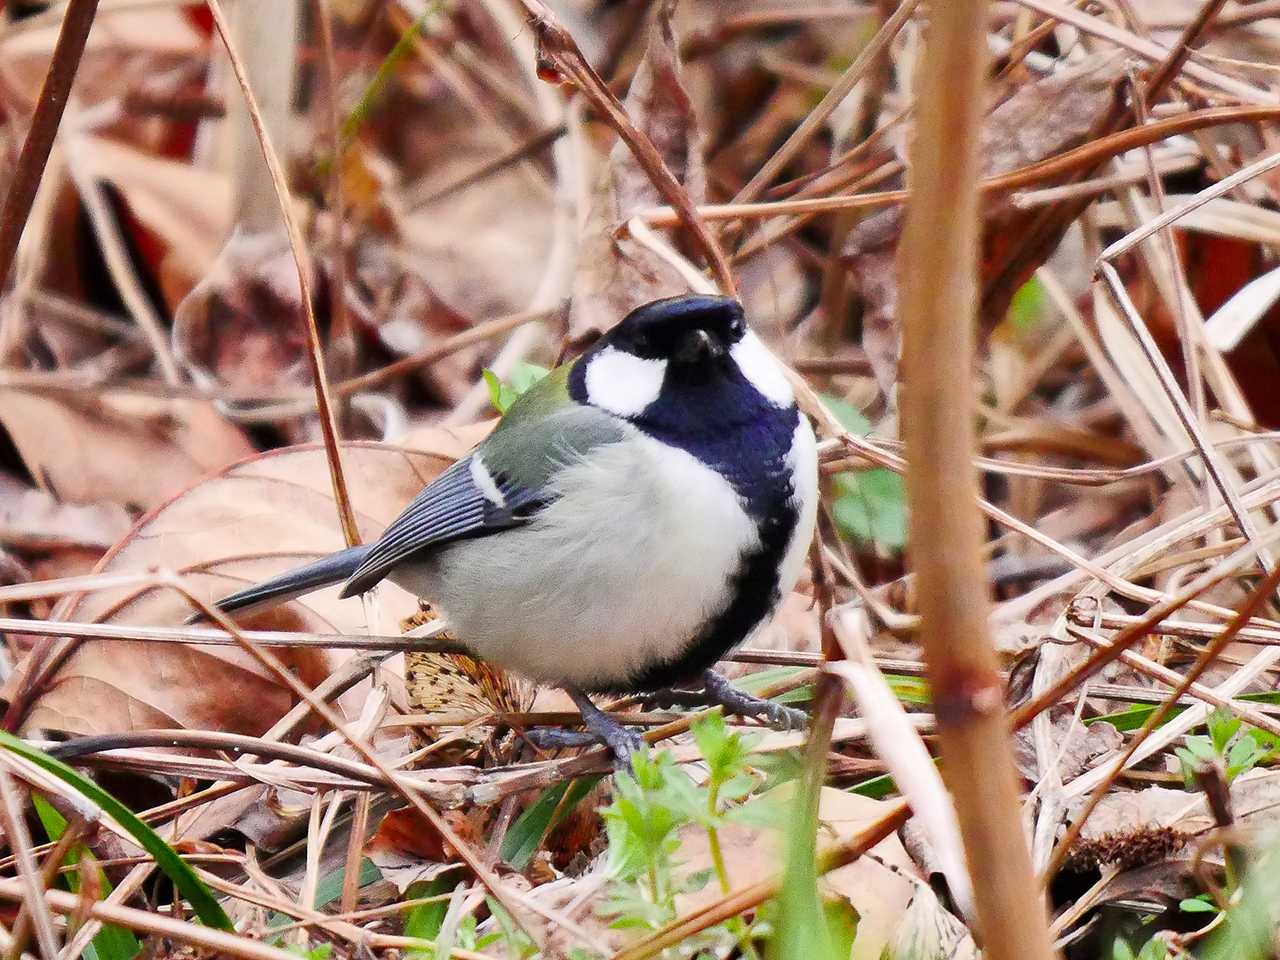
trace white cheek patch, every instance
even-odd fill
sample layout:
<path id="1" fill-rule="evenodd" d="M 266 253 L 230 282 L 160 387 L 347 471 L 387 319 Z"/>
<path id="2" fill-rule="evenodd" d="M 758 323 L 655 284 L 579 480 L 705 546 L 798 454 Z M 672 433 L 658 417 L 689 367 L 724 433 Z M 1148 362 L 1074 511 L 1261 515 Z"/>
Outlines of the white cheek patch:
<path id="1" fill-rule="evenodd" d="M 744 376 L 764 397 L 777 406 L 786 408 L 794 403 L 794 393 L 782 367 L 765 344 L 753 332 L 748 331 L 741 340 L 731 348 L 730 355 Z"/>
<path id="2" fill-rule="evenodd" d="M 504 507 L 507 501 L 478 453 L 471 457 L 469 468 L 472 480 L 476 487 L 490 502 L 499 507 Z"/>
<path id="3" fill-rule="evenodd" d="M 588 402 L 592 405 L 622 417 L 631 417 L 639 414 L 659 397 L 666 373 L 666 360 L 646 359 L 608 347 L 590 359 L 586 370 L 585 381 Z"/>

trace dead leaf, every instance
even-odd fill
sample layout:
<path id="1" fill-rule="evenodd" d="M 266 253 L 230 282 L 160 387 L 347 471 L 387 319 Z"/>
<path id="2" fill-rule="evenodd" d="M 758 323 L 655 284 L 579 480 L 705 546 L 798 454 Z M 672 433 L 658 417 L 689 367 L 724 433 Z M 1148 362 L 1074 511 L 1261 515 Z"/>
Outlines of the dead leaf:
<path id="1" fill-rule="evenodd" d="M 309 373 L 306 363 L 307 339 L 296 266 L 283 231 L 249 235 L 237 228 L 226 242 L 213 265 L 175 310 L 173 342 L 176 357 L 201 384 L 223 383 L 248 390 L 308 382 Z"/>
<path id="2" fill-rule="evenodd" d="M 154 567 L 180 572 L 192 592 L 208 600 L 342 547 L 324 451 L 314 446 L 271 452 L 237 465 L 192 488 L 145 519 L 102 565 L 103 571 L 139 571 Z M 95 641 L 80 644 L 24 714 L 24 726 L 85 734 L 143 728 L 183 727 L 259 734 L 292 706 L 292 695 L 238 648 Z M 440 431 L 434 436 L 434 448 L 415 450 L 376 444 L 349 443 L 343 447 L 344 470 L 362 536 L 372 538 L 459 452 L 459 435 Z M 394 634 L 397 621 L 417 607 L 415 599 L 389 584 L 382 587 L 373 606 L 382 619 L 366 626 L 364 607 L 359 601 L 338 601 L 334 587 L 242 620 L 248 628 Z M 156 625 L 182 623 L 190 608 L 169 589 L 105 591 L 75 598 L 58 611 L 60 620 Z M 341 653 L 293 648 L 277 652 L 305 683 L 316 685 L 341 661 Z M 21 663 L 5 692 L 11 703 L 32 674 L 31 657 Z"/>
<path id="3" fill-rule="evenodd" d="M 872 848 L 869 854 L 826 875 L 823 882 L 828 892 L 847 899 L 860 916 L 852 960 L 877 960 L 893 936 L 919 884 L 914 865 L 895 833 Z M 718 832 L 726 867 L 734 891 L 775 877 L 784 857 L 782 832 L 733 823 Z M 886 803 L 827 786 L 821 793 L 819 815 L 819 845 L 839 843 L 880 818 Z M 679 873 L 682 878 L 713 867 L 705 828 L 691 824 L 680 830 Z M 714 879 L 699 890 L 677 896 L 677 910 L 682 916 L 716 902 L 724 895 Z M 752 802 L 775 802 L 790 789 L 790 784 L 761 795 Z"/>
<path id="4" fill-rule="evenodd" d="M 687 291 L 688 284 L 670 264 L 633 239 L 617 236 L 618 228 L 639 209 L 665 203 L 624 142 L 619 141 L 612 149 L 596 183 L 581 242 L 570 312 L 570 338 L 582 342 L 607 329 L 642 302 Z M 684 185 L 694 204 L 703 202 L 706 192 L 703 146 L 693 106 L 682 83 L 677 41 L 672 23 L 675 3 L 665 2 L 659 5 L 650 29 L 647 49 L 624 103 L 633 122 L 650 138 L 674 176 Z"/>
<path id="5" fill-rule="evenodd" d="M 137 83 L 137 76 L 161 73 L 166 65 L 201 56 L 205 47 L 204 39 L 185 17 L 181 8 L 159 8 L 144 10 L 102 10 L 95 18 L 77 74 L 77 90 L 93 92 L 95 98 L 126 92 Z M 0 47 L 0 72 L 8 96 L 21 100 L 21 113 L 26 116 L 34 105 L 48 72 L 50 59 L 58 36 L 60 20 L 51 18 L 47 26 L 18 30 L 8 29 Z M 122 71 L 121 64 L 127 57 L 130 69 Z"/>
<path id="6" fill-rule="evenodd" d="M 104 137 L 90 137 L 76 154 L 89 176 L 113 185 L 132 213 L 167 249 L 164 265 L 166 289 L 174 304 L 201 278 L 209 272 L 218 254 L 221 239 L 226 236 L 232 225 L 232 185 L 226 176 L 211 170 L 163 158 Z"/>
<path id="7" fill-rule="evenodd" d="M 60 503 L 48 492 L 29 488 L 12 478 L 0 476 L 0 543 L 28 550 L 49 551 L 90 547 L 105 550 L 126 533 L 132 523 L 129 513 L 117 503 L 92 503 L 88 504 Z"/>
<path id="8" fill-rule="evenodd" d="M 1076 722 L 1070 709 L 1052 713 L 1053 741 L 1058 768 L 1056 775 L 1062 782 L 1068 782 L 1083 773 L 1093 759 L 1120 749 L 1125 739 L 1113 725 L 1103 722 L 1086 725 Z M 1015 758 L 1021 775 L 1031 782 L 1037 782 L 1041 776 L 1031 729 L 1029 725 L 1015 734 Z"/>
<path id="9" fill-rule="evenodd" d="M 0 422 L 8 432 L 32 476 L 64 503 L 112 503 L 146 510 L 166 501 L 211 471 L 252 455 L 255 451 L 239 429 L 221 417 L 211 403 L 197 400 L 157 398 L 137 393 L 108 391 L 94 395 L 40 394 L 10 389 L 0 390 Z"/>
<path id="10" fill-rule="evenodd" d="M 489 318 L 527 309 L 542 282 L 554 221 L 552 194 L 541 174 L 528 164 L 512 165 L 476 185 L 402 213 L 399 222 L 406 246 L 398 251 L 408 272 L 419 276 L 450 309 L 468 317 Z M 427 169 L 431 185 L 449 184 L 509 150 L 511 143 L 456 105 L 446 108 L 433 103 L 430 128 L 417 131 L 421 136 L 408 145 Z"/>

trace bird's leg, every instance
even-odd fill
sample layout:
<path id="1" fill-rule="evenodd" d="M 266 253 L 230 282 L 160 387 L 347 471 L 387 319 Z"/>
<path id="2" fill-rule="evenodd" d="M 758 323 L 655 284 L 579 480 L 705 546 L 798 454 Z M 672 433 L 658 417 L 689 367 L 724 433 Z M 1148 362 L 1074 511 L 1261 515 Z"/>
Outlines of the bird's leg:
<path id="1" fill-rule="evenodd" d="M 810 718 L 802 711 L 751 695 L 739 689 L 721 674 L 713 670 L 706 670 L 703 676 L 703 689 L 699 691 L 672 689 L 658 691 L 645 697 L 645 703 L 701 707 L 719 705 L 724 707 L 727 712 L 742 716 L 763 719 L 771 725 L 786 730 L 800 730 L 807 726 Z"/>
<path id="2" fill-rule="evenodd" d="M 538 746 L 550 749 L 585 746 L 601 741 L 610 748 L 620 769 L 629 769 L 632 755 L 646 745 L 643 737 L 636 731 L 623 725 L 598 708 L 584 693 L 572 687 L 564 687 L 581 712 L 586 732 L 545 729 L 527 731 L 526 735 Z"/>
<path id="3" fill-rule="evenodd" d="M 708 669 L 704 674 L 705 693 L 712 702 L 721 704 L 729 712 L 745 717 L 761 718 L 771 725 L 784 730 L 803 730 L 808 724 L 810 718 L 804 711 L 752 695 L 739 689 L 727 678 L 714 670 Z"/>

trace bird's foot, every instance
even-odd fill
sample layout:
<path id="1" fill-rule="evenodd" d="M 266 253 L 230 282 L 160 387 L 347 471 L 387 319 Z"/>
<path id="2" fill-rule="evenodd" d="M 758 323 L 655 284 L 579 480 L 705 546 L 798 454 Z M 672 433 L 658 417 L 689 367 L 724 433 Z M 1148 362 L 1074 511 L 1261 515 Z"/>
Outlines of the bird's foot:
<path id="1" fill-rule="evenodd" d="M 526 735 L 535 745 L 548 749 L 556 749 L 587 746 L 599 743 L 605 744 L 613 754 L 616 768 L 620 770 L 630 770 L 632 756 L 647 746 L 644 738 L 636 729 L 625 726 L 601 710 L 584 694 L 572 688 L 565 688 L 581 712 L 586 731 L 572 731 L 543 728 L 528 731 Z"/>
<path id="2" fill-rule="evenodd" d="M 699 691 L 668 689 L 645 695 L 645 704 L 701 707 L 722 705 L 726 712 L 745 717 L 758 718 L 777 728 L 785 730 L 802 730 L 809 724 L 809 717 L 803 711 L 752 695 L 739 689 L 721 674 L 713 670 L 706 670 L 703 676 L 703 689 Z"/>

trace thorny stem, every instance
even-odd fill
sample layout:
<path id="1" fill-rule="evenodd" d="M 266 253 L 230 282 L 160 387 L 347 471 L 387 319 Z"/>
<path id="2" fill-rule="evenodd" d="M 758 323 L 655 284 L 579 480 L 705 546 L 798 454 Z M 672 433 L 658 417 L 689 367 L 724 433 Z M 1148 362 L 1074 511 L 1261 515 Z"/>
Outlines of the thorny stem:
<path id="1" fill-rule="evenodd" d="M 64 111 L 98 6 L 98 0 L 69 0 L 53 53 L 49 70 L 39 96 L 28 133 L 21 150 L 0 217 L 0 288 L 5 285 Z"/>

